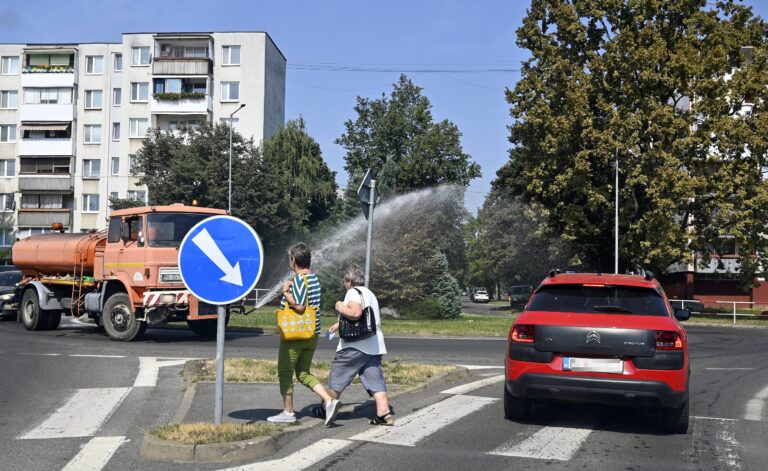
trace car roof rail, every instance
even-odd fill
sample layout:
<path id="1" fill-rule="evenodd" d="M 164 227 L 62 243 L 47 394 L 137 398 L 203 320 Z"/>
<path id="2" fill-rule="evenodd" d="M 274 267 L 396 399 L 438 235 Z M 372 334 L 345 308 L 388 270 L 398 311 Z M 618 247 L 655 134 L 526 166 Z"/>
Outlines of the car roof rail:
<path id="1" fill-rule="evenodd" d="M 644 278 L 649 281 L 653 279 L 654 279 L 655 276 L 654 273 L 648 270 L 644 270 Z"/>
<path id="2" fill-rule="evenodd" d="M 554 277 L 557 275 L 562 273 L 562 271 L 561 270 L 556 268 L 551 270 L 550 271 L 548 276 L 550 277 Z"/>

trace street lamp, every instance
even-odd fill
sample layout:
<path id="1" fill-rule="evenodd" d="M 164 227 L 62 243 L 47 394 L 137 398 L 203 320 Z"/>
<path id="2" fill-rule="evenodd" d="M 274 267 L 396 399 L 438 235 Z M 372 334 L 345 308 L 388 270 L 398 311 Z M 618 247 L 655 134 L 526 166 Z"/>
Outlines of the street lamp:
<path id="1" fill-rule="evenodd" d="M 619 274 L 619 166 L 618 153 L 619 149 L 617 147 L 615 154 L 615 242 L 615 274 Z"/>
<path id="2" fill-rule="evenodd" d="M 247 105 L 241 104 L 237 109 L 230 114 L 229 125 L 229 168 L 228 191 L 228 211 L 231 215 L 232 191 L 232 169 L 233 135 L 233 116 L 239 111 Z"/>

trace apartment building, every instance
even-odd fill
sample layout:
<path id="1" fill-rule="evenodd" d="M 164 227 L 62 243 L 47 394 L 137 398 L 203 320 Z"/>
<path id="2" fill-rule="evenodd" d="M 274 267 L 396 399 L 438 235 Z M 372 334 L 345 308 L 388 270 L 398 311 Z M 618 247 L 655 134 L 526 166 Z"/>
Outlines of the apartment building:
<path id="1" fill-rule="evenodd" d="M 210 33 L 124 33 L 120 43 L 40 44 L 0 44 L 0 259 L 7 259 L 10 247 L 15 239 L 51 230 L 52 225 L 60 226 L 67 232 L 85 232 L 106 227 L 109 196 L 147 201 L 147 191 L 131 174 L 132 158 L 140 148 L 149 127 L 172 130 L 185 126 L 194 127 L 203 122 L 228 122 L 233 111 L 245 104 L 232 121 L 234 129 L 257 142 L 272 135 L 285 120 L 285 57 L 265 32 L 214 32 Z"/>

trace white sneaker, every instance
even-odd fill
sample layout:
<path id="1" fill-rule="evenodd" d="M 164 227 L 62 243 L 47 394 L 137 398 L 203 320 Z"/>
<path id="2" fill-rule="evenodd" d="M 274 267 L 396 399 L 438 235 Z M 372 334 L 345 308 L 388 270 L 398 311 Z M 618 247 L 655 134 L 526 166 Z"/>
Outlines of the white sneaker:
<path id="1" fill-rule="evenodd" d="M 268 417 L 267 420 L 272 423 L 292 423 L 297 420 L 295 414 L 289 414 L 284 411 L 276 415 Z"/>
<path id="2" fill-rule="evenodd" d="M 325 425 L 328 426 L 333 422 L 341 405 L 340 400 L 333 399 L 326 405 L 325 410 L 326 412 Z"/>

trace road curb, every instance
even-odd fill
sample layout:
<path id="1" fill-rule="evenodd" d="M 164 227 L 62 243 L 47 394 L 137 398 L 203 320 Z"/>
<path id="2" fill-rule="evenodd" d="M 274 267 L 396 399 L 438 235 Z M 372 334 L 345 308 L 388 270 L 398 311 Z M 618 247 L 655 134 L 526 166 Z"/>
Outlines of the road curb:
<path id="1" fill-rule="evenodd" d="M 144 433 L 139 455 L 146 459 L 167 462 L 190 463 L 227 463 L 264 458 L 273 454 L 306 431 L 325 423 L 321 418 L 305 417 L 299 420 L 299 425 L 287 427 L 273 436 L 258 437 L 241 441 L 209 444 L 183 444 L 159 438 L 148 432 Z M 466 368 L 456 367 L 459 369 L 438 375 L 419 385 L 388 393 L 390 399 L 406 393 L 423 390 L 436 383 L 451 383 L 470 378 L 471 374 Z M 188 410 L 196 389 L 193 379 L 195 374 L 194 368 L 196 359 L 186 363 L 182 372 L 187 390 L 176 414 L 173 420 L 182 421 Z M 342 405 L 339 413 L 355 413 L 366 407 L 366 402 L 359 404 Z"/>

